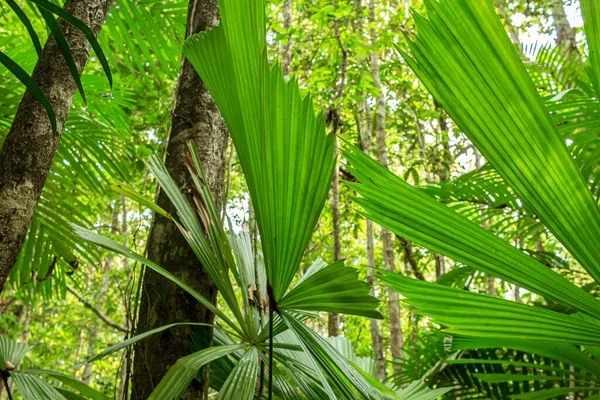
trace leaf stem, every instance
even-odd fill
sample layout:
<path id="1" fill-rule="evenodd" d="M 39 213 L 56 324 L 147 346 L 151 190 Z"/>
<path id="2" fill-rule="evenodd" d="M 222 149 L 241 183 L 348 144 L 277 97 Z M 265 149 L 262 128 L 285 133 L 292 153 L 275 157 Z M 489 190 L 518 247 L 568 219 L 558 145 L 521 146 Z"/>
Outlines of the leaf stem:
<path id="1" fill-rule="evenodd" d="M 2 374 L 2 379 L 7 392 L 8 400 L 13 400 L 12 394 L 10 389 L 8 381 L 8 377 L 9 375 L 7 371 L 0 371 L 1 376 Z"/>
<path id="2" fill-rule="evenodd" d="M 267 283 L 267 288 L 269 300 L 269 384 L 268 399 L 272 400 L 273 392 L 273 326 L 274 308 L 276 307 L 270 283 Z"/>

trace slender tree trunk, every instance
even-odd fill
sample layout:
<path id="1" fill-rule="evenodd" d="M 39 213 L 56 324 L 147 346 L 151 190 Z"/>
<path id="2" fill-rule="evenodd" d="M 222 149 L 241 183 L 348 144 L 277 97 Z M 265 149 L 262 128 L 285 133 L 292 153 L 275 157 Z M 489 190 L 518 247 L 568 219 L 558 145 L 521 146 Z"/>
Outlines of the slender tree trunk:
<path id="1" fill-rule="evenodd" d="M 368 155 L 371 155 L 372 139 L 372 135 L 371 110 L 367 103 L 366 93 L 363 92 L 358 106 L 357 121 L 361 150 Z M 383 382 L 387 378 L 386 357 L 383 341 L 384 340 L 381 328 L 377 319 L 370 319 L 369 324 L 369 328 L 372 341 L 373 355 L 375 362 L 376 370 L 376 374 L 379 381 Z M 366 280 L 370 287 L 370 294 L 375 296 L 375 286 L 374 271 L 375 261 L 373 224 L 371 220 L 367 219 L 366 224 L 366 249 L 368 268 L 367 267 Z M 363 2 L 362 0 L 355 0 L 355 11 L 356 21 L 355 30 L 361 39 L 364 40 Z M 360 57 L 359 66 L 364 63 L 364 57 Z M 363 73 L 361 69 L 360 74 L 360 79 L 363 79 Z"/>
<path id="2" fill-rule="evenodd" d="M 343 44 L 337 19 L 334 23 L 334 32 L 340 49 L 342 54 L 342 59 L 340 83 L 337 88 L 337 92 L 332 101 L 327 118 L 332 127 L 332 134 L 337 135 L 339 130 L 343 128 L 341 119 L 337 107 L 338 101 L 342 98 L 345 87 L 348 63 L 348 53 Z M 340 222 L 339 199 L 339 161 L 336 156 L 336 162 L 332 179 L 332 212 L 334 260 L 339 260 L 341 256 L 341 241 Z M 328 336 L 339 336 L 340 315 L 336 313 L 329 313 L 328 318 Z M 337 147 L 337 137 L 336 139 L 336 149 Z M 334 7 L 336 2 L 333 2 Z"/>
<path id="3" fill-rule="evenodd" d="M 75 94 L 76 86 L 62 55 L 53 36 L 50 35 L 34 69 L 33 78 L 48 99 L 56 115 L 59 135 L 55 135 L 52 130 L 49 119 L 45 110 L 27 90 L 22 99 L 10 130 L 0 150 L 0 293 L 4 289 L 7 278 L 16 261 L 57 150 L 62 130 Z M 98 35 L 113 0 L 67 0 L 63 8 L 89 26 L 94 35 Z M 84 34 L 70 25 L 61 20 L 59 24 L 72 51 L 74 60 L 80 76 L 88 60 L 91 48 Z"/>
<path id="4" fill-rule="evenodd" d="M 377 319 L 370 319 L 370 331 L 376 368 L 377 377 L 379 381 L 384 381 L 387 375 L 386 366 L 385 354 L 383 346 L 383 335 Z M 357 125 L 359 130 L 361 147 L 362 151 L 369 155 L 371 151 L 371 140 L 372 135 L 371 124 L 366 122 L 371 120 L 370 111 L 363 93 L 363 98 L 359 104 Z M 373 268 L 375 264 L 373 222 L 367 218 L 366 225 L 366 243 L 367 261 L 368 265 L 366 277 L 367 283 L 371 286 L 370 294 L 374 296 L 374 272 Z"/>
<path id="5" fill-rule="evenodd" d="M 132 336 L 133 328 L 135 321 L 132 316 L 132 306 L 130 285 L 135 284 L 135 279 L 132 279 L 132 271 L 130 271 L 130 260 L 125 256 L 122 260 L 122 268 L 130 276 L 129 281 L 128 290 L 126 290 L 126 296 L 124 300 L 125 312 L 125 327 L 127 331 L 124 338 L 127 339 Z M 127 347 L 124 351 L 122 355 L 119 376 L 119 387 L 117 400 L 126 400 L 128 397 L 128 393 L 130 370 L 132 351 L 131 347 Z M 120 229 L 124 247 L 129 247 L 128 210 L 126 197 L 123 195 L 119 195 L 122 210 L 121 215 L 122 216 Z"/>
<path id="6" fill-rule="evenodd" d="M 441 105 L 434 100 L 435 109 L 439 112 L 438 120 L 438 124 L 440 136 L 440 140 L 442 144 L 443 152 L 441 162 L 437 169 L 437 173 L 439 181 L 442 182 L 446 181 L 450 175 L 453 158 L 450 148 L 449 135 L 449 129 L 446 114 Z M 436 279 L 439 279 L 445 272 L 445 258 L 442 254 L 434 253 L 436 272 Z"/>
<path id="7" fill-rule="evenodd" d="M 564 0 L 554 0 L 552 4 L 552 14 L 554 27 L 556 31 L 556 44 L 566 49 L 570 53 L 576 53 L 578 52 L 576 40 L 576 29 L 571 27 L 566 15 L 564 7 Z"/>
<path id="8" fill-rule="evenodd" d="M 339 187 L 339 167 L 337 161 L 336 163 L 332 179 L 332 213 L 333 235 L 333 257 L 335 262 L 341 258 L 341 243 L 340 220 L 340 206 L 339 202 L 340 198 Z M 340 317 L 338 313 L 329 313 L 328 324 L 328 336 L 339 336 L 340 332 Z"/>
<path id="9" fill-rule="evenodd" d="M 114 257 L 113 253 L 111 253 L 105 257 L 101 282 L 95 297 L 94 305 L 100 310 L 102 310 L 106 301 L 106 297 L 109 285 L 109 275 L 108 273 L 112 267 Z M 90 359 L 96 352 L 95 344 L 100 330 L 100 324 L 98 320 L 94 319 L 88 338 L 88 352 Z M 119 233 L 119 208 L 117 203 L 112 211 L 111 226 L 111 232 L 114 236 Z M 82 375 L 82 380 L 85 384 L 89 385 L 92 380 L 93 374 L 93 363 L 89 363 L 85 365 Z"/>
<path id="10" fill-rule="evenodd" d="M 209 185 L 216 202 L 217 210 L 221 206 L 224 178 L 227 137 L 226 127 L 213 100 L 189 61 L 183 58 L 176 95 L 176 103 L 172 118 L 172 127 L 167 147 L 166 166 L 170 174 L 186 196 L 191 197 L 191 180 L 184 163 L 188 140 L 195 140 Z M 132 388 L 132 399 L 146 399 L 171 366 L 181 357 L 190 353 L 191 335 L 193 330 L 206 347 L 212 345 L 212 329 L 204 328 L 177 327 L 152 336 L 136 346 Z M 193 298 L 170 281 L 148 269 L 144 275 L 138 324 L 137 328 L 140 333 L 169 323 L 185 321 L 212 323 L 215 316 Z M 149 258 L 177 276 L 211 301 L 216 301 L 216 289 L 176 226 L 168 219 L 155 214 L 147 248 Z M 188 7 L 187 37 L 216 25 L 220 19 L 216 0 L 191 0 Z M 194 380 L 181 398 L 199 399 L 208 395 L 208 368 L 205 368 L 203 383 Z M 174 208 L 164 192 L 160 191 L 158 197 L 158 205 L 175 215 Z"/>
<path id="11" fill-rule="evenodd" d="M 386 97 L 381 80 L 379 68 L 379 57 L 376 52 L 377 45 L 375 23 L 376 25 L 376 4 L 375 0 L 370 0 L 369 8 L 370 31 L 373 51 L 371 55 L 371 69 L 374 86 L 379 92 L 377 97 L 375 123 L 376 131 L 376 147 L 380 164 L 387 168 L 388 166 L 386 139 Z M 388 295 L 390 322 L 390 338 L 392 354 L 393 358 L 401 358 L 403 355 L 403 338 L 401 325 L 400 306 L 397 293 L 389 288 L 387 290 Z M 382 227 L 381 234 L 383 248 L 385 268 L 390 271 L 395 271 L 394 254 L 392 238 L 390 231 Z M 396 364 L 394 364 L 394 372 L 400 372 L 401 368 Z"/>

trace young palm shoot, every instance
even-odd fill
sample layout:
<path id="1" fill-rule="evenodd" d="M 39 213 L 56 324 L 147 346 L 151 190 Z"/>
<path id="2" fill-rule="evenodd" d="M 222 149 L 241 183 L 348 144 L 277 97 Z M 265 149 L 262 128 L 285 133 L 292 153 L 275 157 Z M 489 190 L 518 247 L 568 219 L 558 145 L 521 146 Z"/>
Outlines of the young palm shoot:
<path id="1" fill-rule="evenodd" d="M 307 373 L 306 366 L 300 367 L 277 350 L 284 348 L 306 353 L 310 361 L 309 374 L 317 377 L 318 390 L 328 398 L 379 398 L 379 392 L 370 385 L 361 371 L 350 363 L 329 343 L 302 323 L 308 312 L 321 311 L 381 318 L 377 300 L 369 294 L 369 285 L 358 280 L 358 271 L 344 266 L 342 261 L 316 267 L 313 274 L 292 285 L 303 255 L 327 197 L 335 158 L 333 136 L 326 133 L 323 114 L 315 115 L 310 97 L 302 97 L 296 80 L 286 83 L 278 66 L 269 66 L 266 53 L 266 36 L 263 3 L 259 0 L 219 1 L 222 22 L 215 28 L 192 37 L 184 43 L 184 52 L 195 67 L 214 98 L 227 124 L 238 154 L 255 210 L 264 257 L 266 291 L 258 292 L 249 277 L 248 264 L 224 229 L 206 183 L 195 149 L 191 146 L 187 162 L 194 184 L 193 205 L 188 202 L 170 177 L 163 163 L 154 155 L 147 165 L 177 209 L 177 217 L 168 215 L 154 204 L 152 210 L 173 219 L 221 294 L 234 319 L 227 316 L 190 287 L 157 265 L 117 243 L 92 232 L 76 228 L 81 237 L 141 262 L 179 285 L 214 313 L 220 322 L 214 327 L 233 342 L 204 349 L 185 357 L 174 365 L 152 394 L 153 399 L 171 399 L 180 396 L 202 366 L 227 356 L 237 362 L 219 389 L 219 398 L 252 399 L 263 382 L 257 382 L 260 362 L 269 363 L 268 397 L 295 398 L 298 392 L 286 396 L 285 379 L 280 376 L 278 364 L 300 376 Z M 293 344 L 277 342 L 276 337 L 288 329 L 296 338 Z M 268 308 L 269 323 L 261 327 L 259 314 Z M 101 356 L 105 356 L 121 348 L 126 344 L 107 349 Z M 235 290 L 242 291 L 241 306 Z"/>

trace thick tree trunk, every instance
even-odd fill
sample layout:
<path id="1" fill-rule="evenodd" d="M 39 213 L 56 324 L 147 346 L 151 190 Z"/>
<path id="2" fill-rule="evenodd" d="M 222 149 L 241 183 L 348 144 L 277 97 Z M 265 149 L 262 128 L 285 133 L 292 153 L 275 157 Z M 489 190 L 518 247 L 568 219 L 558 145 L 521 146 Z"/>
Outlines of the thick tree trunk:
<path id="1" fill-rule="evenodd" d="M 50 102 L 56 115 L 59 134 L 55 135 L 52 130 L 48 116 L 45 110 L 27 90 L 22 99 L 10 130 L 0 150 L 0 293 L 4 289 L 7 278 L 16 261 L 57 150 L 61 133 L 77 88 L 53 36 L 50 36 L 43 49 L 32 76 Z M 64 8 L 89 26 L 96 37 L 104 22 L 113 0 L 67 0 Z M 83 33 L 61 20 L 59 24 L 72 51 L 74 60 L 80 76 L 88 60 L 91 48 Z"/>
<path id="2" fill-rule="evenodd" d="M 386 97 L 381 80 L 379 68 L 379 57 L 376 52 L 376 31 L 375 27 L 376 19 L 376 1 L 370 0 L 369 18 L 371 27 L 371 36 L 373 52 L 371 55 L 371 69 L 374 85 L 379 91 L 376 106 L 375 127 L 376 125 L 376 147 L 380 164 L 387 168 L 388 166 L 386 139 Z M 403 337 L 401 325 L 400 306 L 397 293 L 389 288 L 387 290 L 389 306 L 390 328 L 390 339 L 392 355 L 395 359 L 403 357 Z M 381 234 L 383 248 L 385 268 L 391 271 L 395 271 L 394 254 L 392 238 L 390 231 L 382 227 Z M 394 370 L 397 374 L 401 369 L 398 364 L 394 364 Z"/>
<path id="3" fill-rule="evenodd" d="M 170 174 L 186 196 L 191 197 L 191 180 L 184 163 L 188 140 L 195 140 L 204 170 L 218 209 L 222 199 L 227 141 L 226 127 L 213 100 L 189 61 L 183 59 L 176 96 L 176 103 L 172 118 L 172 128 L 167 148 L 166 165 Z M 189 295 L 167 279 L 148 269 L 144 275 L 138 326 L 139 333 L 170 323 L 185 321 L 212 323 L 215 317 Z M 148 243 L 148 257 L 177 276 L 207 298 L 215 302 L 216 289 L 176 226 L 166 218 L 155 215 Z M 132 391 L 132 399 L 146 399 L 170 367 L 181 357 L 189 354 L 192 329 L 188 327 L 177 327 L 152 336 L 136 346 Z M 220 19 L 216 0 L 191 0 L 188 7 L 188 22 L 186 36 L 205 30 L 217 24 Z M 208 369 L 206 369 L 204 383 L 194 381 L 182 397 L 196 399 L 207 395 L 207 381 Z M 160 190 L 157 203 L 169 212 L 175 215 L 174 208 L 164 192 Z M 198 328 L 197 333 L 207 347 L 212 343 L 212 330 L 208 328 Z"/>

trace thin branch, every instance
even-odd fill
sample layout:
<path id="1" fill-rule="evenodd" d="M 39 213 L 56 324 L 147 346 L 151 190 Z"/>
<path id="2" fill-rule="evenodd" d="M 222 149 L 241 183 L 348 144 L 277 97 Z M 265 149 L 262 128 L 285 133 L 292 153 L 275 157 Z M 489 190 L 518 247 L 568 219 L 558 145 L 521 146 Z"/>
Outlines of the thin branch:
<path id="1" fill-rule="evenodd" d="M 115 322 L 107 316 L 100 310 L 95 307 L 88 301 L 82 296 L 75 291 L 71 286 L 67 284 L 66 286 L 67 290 L 77 298 L 84 306 L 84 307 L 89 309 L 93 312 L 104 322 L 111 327 L 120 331 L 127 333 L 128 329 L 120 325 Z"/>

